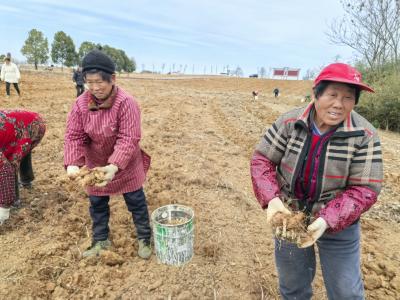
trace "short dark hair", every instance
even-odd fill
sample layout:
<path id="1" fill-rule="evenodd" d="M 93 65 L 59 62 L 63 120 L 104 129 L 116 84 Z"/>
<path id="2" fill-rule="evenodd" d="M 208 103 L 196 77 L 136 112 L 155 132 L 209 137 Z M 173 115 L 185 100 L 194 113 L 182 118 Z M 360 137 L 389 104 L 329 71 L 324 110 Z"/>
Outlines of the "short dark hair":
<path id="1" fill-rule="evenodd" d="M 339 83 L 334 81 L 330 81 L 322 80 L 324 81 L 320 81 L 313 89 L 315 98 L 318 99 L 324 92 L 328 86 L 330 84 L 335 83 Z M 361 91 L 361 90 L 358 86 L 351 84 L 343 83 L 345 84 L 351 88 L 355 90 L 355 103 L 357 106 L 360 97 Z"/>
<path id="2" fill-rule="evenodd" d="M 104 81 L 111 82 L 112 80 L 112 74 L 106 72 L 102 70 L 96 69 L 90 69 L 90 70 L 83 72 L 83 76 L 86 81 L 86 75 L 89 74 L 99 74 Z"/>

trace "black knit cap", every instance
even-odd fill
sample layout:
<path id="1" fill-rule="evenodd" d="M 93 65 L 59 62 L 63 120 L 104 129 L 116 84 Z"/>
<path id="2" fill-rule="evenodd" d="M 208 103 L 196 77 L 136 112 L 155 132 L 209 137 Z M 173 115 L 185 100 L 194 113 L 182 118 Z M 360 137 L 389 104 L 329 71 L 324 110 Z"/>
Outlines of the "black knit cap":
<path id="1" fill-rule="evenodd" d="M 111 74 L 115 73 L 115 65 L 114 63 L 109 56 L 102 52 L 102 51 L 95 49 L 86 54 L 82 61 L 82 72 L 85 72 L 94 69 L 96 69 L 104 71 L 107 73 Z"/>

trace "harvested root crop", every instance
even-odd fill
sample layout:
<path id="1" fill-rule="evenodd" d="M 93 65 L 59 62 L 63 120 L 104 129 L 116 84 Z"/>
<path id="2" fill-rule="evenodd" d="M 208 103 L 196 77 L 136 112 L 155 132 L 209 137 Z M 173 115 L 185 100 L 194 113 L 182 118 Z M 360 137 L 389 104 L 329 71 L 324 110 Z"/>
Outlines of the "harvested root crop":
<path id="1" fill-rule="evenodd" d="M 179 217 L 181 218 L 176 218 L 164 220 L 162 223 L 166 225 L 181 225 L 186 223 L 190 220 L 188 218 L 184 217 Z"/>
<path id="2" fill-rule="evenodd" d="M 105 173 L 95 168 L 90 170 L 87 166 L 83 166 L 80 170 L 76 177 L 73 179 L 78 182 L 82 187 L 93 186 L 96 184 L 101 183 L 105 180 L 104 175 L 105 177 Z"/>
<path id="3" fill-rule="evenodd" d="M 285 240 L 292 243 L 295 243 L 299 246 L 306 242 L 312 240 L 311 236 L 307 231 L 305 220 L 306 215 L 302 212 L 293 212 L 290 216 L 279 212 L 273 216 L 272 221 L 272 226 L 274 235 L 278 239 Z"/>

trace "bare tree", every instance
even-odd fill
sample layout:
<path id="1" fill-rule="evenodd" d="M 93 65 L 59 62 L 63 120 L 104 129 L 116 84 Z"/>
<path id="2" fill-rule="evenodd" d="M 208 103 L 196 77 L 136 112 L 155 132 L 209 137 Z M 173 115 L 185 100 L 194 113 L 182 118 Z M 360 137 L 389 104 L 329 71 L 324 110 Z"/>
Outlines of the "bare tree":
<path id="1" fill-rule="evenodd" d="M 264 78 L 266 75 L 266 71 L 265 67 L 261 67 L 259 70 L 258 75 L 259 73 L 260 78 Z"/>
<path id="2" fill-rule="evenodd" d="M 303 80 L 312 80 L 316 78 L 317 74 L 315 69 L 307 69 L 307 70 L 304 76 L 303 75 Z"/>
<path id="3" fill-rule="evenodd" d="M 243 77 L 243 71 L 240 66 L 237 66 L 236 71 L 235 69 L 234 74 L 238 77 Z"/>
<path id="4" fill-rule="evenodd" d="M 388 62 L 397 62 L 399 58 L 400 28 L 400 7 L 399 0 L 341 0 L 346 15 L 342 19 L 333 21 L 327 34 L 330 40 L 334 43 L 349 46 L 361 55 L 361 58 L 366 61 L 370 68 L 375 71 L 379 71 L 382 66 Z"/>
<path id="5" fill-rule="evenodd" d="M 336 56 L 335 54 L 334 61 L 335 62 L 339 62 L 343 59 L 342 58 L 338 53 Z"/>

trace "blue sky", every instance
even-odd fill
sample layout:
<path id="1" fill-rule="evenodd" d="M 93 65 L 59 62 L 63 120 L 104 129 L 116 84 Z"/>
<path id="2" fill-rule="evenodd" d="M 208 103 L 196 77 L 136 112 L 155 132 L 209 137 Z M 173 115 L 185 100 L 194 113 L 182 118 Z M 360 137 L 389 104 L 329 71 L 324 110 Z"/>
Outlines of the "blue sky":
<path id="1" fill-rule="evenodd" d="M 194 64 L 196 72 L 210 71 L 212 64 L 214 73 L 216 65 L 221 72 L 224 65 L 229 65 L 231 69 L 241 66 L 245 74 L 256 73 L 258 67 L 285 67 L 302 68 L 302 75 L 306 70 L 330 63 L 339 54 L 342 61 L 347 62 L 352 58 L 353 54 L 349 48 L 331 44 L 325 34 L 332 20 L 344 14 L 339 0 L 209 0 L 164 0 L 156 1 L 148 0 L 134 1 L 114 0 L 81 1 L 75 0 L 14 0 L 0 3 L 0 27 L 3 33 L 0 53 L 11 52 L 16 59 L 24 59 L 20 51 L 29 31 L 34 28 L 43 32 L 51 45 L 55 32 L 62 30 L 71 36 L 77 48 L 84 41 L 91 41 L 123 49 L 129 57 L 135 57 L 139 72 L 144 64 L 146 69 L 161 69 L 161 64 L 166 63 L 166 72 L 175 63 L 175 69 L 188 64 L 187 71 L 192 72 Z"/>

